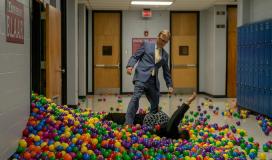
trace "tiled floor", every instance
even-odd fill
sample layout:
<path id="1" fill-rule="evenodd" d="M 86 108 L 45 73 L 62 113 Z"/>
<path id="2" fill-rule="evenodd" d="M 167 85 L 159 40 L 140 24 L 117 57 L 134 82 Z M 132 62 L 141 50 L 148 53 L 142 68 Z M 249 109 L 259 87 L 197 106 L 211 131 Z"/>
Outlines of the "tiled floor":
<path id="1" fill-rule="evenodd" d="M 211 115 L 211 119 L 208 123 L 218 123 L 218 125 L 223 125 L 227 124 L 229 125 L 233 125 L 239 128 L 246 130 L 248 135 L 247 137 L 254 137 L 254 141 L 259 142 L 261 147 L 265 143 L 272 139 L 272 135 L 267 136 L 262 132 L 261 128 L 258 124 L 255 116 L 251 115 L 245 119 L 238 119 L 231 116 L 231 117 L 222 116 L 222 112 L 226 110 L 226 106 L 230 105 L 231 106 L 236 99 L 224 98 L 210 98 L 213 102 L 209 102 L 214 106 L 214 109 L 209 109 L 208 105 L 207 96 L 203 95 L 198 95 L 195 101 L 191 104 L 191 108 L 189 110 L 186 114 L 190 114 L 190 111 L 197 111 L 197 106 L 200 105 L 202 110 L 207 110 L 209 115 Z M 85 108 L 91 108 L 93 111 L 98 112 L 102 111 L 109 112 L 126 112 L 127 108 L 131 95 L 96 95 L 92 96 L 88 96 L 86 99 L 80 100 L 80 107 Z M 167 95 L 162 95 L 160 99 L 160 105 L 162 108 L 162 110 L 170 116 L 172 115 L 178 105 L 179 105 L 190 95 L 174 95 L 170 97 Z M 140 101 L 140 108 L 147 110 L 149 103 L 147 99 L 143 96 Z M 212 112 L 217 106 L 219 109 L 219 114 L 217 115 Z M 266 154 L 268 159 L 272 159 L 272 152 Z M 238 121 L 242 122 L 240 126 L 237 126 L 236 123 Z M 207 104 L 202 106 L 201 107 L 201 103 Z M 259 150 L 262 152 L 262 149 Z"/>

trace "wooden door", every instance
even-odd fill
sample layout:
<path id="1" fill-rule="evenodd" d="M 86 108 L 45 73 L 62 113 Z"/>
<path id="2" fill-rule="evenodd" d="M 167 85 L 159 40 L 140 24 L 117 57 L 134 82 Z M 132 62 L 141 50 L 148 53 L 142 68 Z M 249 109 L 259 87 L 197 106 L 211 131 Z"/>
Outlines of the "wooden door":
<path id="1" fill-rule="evenodd" d="M 228 7 L 227 11 L 228 13 L 228 40 L 227 44 L 228 42 L 227 48 L 228 46 L 228 59 L 227 63 L 228 61 L 227 67 L 228 65 L 227 72 L 227 97 L 236 97 L 236 64 L 237 56 L 236 58 L 237 52 L 237 8 L 235 7 Z"/>
<path id="2" fill-rule="evenodd" d="M 176 92 L 186 93 L 194 91 L 197 89 L 197 38 L 198 34 L 197 27 L 198 22 L 197 13 L 186 12 L 182 13 L 171 13 L 171 33 L 172 31 L 171 49 L 172 74 L 173 84 Z"/>
<path id="3" fill-rule="evenodd" d="M 120 93 L 120 53 L 121 55 L 120 46 L 120 30 L 121 12 L 113 12 L 109 13 L 105 12 L 94 12 L 94 20 L 93 18 L 94 25 L 94 54 L 94 93 Z"/>
<path id="4" fill-rule="evenodd" d="M 45 46 L 46 54 L 46 62 L 45 60 L 46 66 L 46 97 L 51 99 L 58 104 L 61 104 L 61 14 L 59 10 L 47 4 L 46 7 L 46 48 Z"/>

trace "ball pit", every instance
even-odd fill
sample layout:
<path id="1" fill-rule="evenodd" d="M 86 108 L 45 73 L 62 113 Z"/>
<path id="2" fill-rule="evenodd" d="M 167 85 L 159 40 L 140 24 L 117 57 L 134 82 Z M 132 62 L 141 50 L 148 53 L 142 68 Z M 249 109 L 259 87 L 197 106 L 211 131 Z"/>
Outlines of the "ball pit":
<path id="1" fill-rule="evenodd" d="M 234 126 L 213 124 L 208 123 L 210 116 L 205 109 L 203 112 L 194 112 L 186 115 L 182 121 L 180 128 L 188 130 L 190 135 L 190 140 L 174 139 L 168 139 L 164 137 L 159 137 L 151 132 L 152 128 L 142 125 L 136 125 L 131 128 L 117 124 L 113 122 L 104 120 L 105 112 L 93 112 L 88 109 L 71 109 L 66 106 L 59 106 L 42 96 L 32 94 L 31 113 L 26 127 L 23 131 L 22 137 L 19 141 L 16 152 L 12 155 L 11 159 L 48 159 L 52 160 L 57 159 L 69 160 L 74 159 L 92 160 L 97 159 L 122 159 L 126 160 L 139 159 L 162 159 L 207 160 L 235 159 L 239 160 L 254 159 L 258 157 L 261 159 L 266 159 L 266 154 L 262 153 L 258 154 L 259 146 L 252 137 L 246 138 L 247 132 Z M 267 142 L 263 147 L 264 152 L 271 150 L 271 143 Z"/>

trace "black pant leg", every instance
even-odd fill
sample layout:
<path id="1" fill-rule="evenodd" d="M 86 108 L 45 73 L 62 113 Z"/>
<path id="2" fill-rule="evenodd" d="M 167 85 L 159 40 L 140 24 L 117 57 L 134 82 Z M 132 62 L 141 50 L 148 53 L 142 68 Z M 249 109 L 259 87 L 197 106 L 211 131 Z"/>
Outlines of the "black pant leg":
<path id="1" fill-rule="evenodd" d="M 108 115 L 104 117 L 104 120 L 109 120 L 113 121 L 118 124 L 123 125 L 125 123 L 125 119 L 126 113 L 109 113 Z M 141 125 L 143 124 L 143 120 L 145 115 L 139 114 L 137 114 L 135 115 L 134 124 L 141 124 Z"/>
<path id="2" fill-rule="evenodd" d="M 179 137 L 178 126 L 181 121 L 183 118 L 185 114 L 189 108 L 189 105 L 188 105 L 184 103 L 183 103 L 181 107 L 178 107 L 178 108 L 171 117 L 167 124 L 166 131 L 167 135 L 168 135 L 173 138 L 177 138 Z"/>

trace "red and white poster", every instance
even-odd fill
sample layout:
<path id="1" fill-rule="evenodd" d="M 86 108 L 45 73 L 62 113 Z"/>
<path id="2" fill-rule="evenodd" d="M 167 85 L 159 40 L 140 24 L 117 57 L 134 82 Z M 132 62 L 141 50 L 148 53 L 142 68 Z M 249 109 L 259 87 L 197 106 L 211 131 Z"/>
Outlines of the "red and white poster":
<path id="1" fill-rule="evenodd" d="M 6 0 L 5 10 L 6 18 L 6 41 L 9 42 L 15 43 L 24 44 L 24 5 L 16 0 Z"/>
<path id="2" fill-rule="evenodd" d="M 152 43 L 156 43 L 156 39 L 158 38 L 132 38 L 132 54 L 134 54 L 137 50 L 137 49 L 141 47 L 142 43 L 145 41 Z"/>

